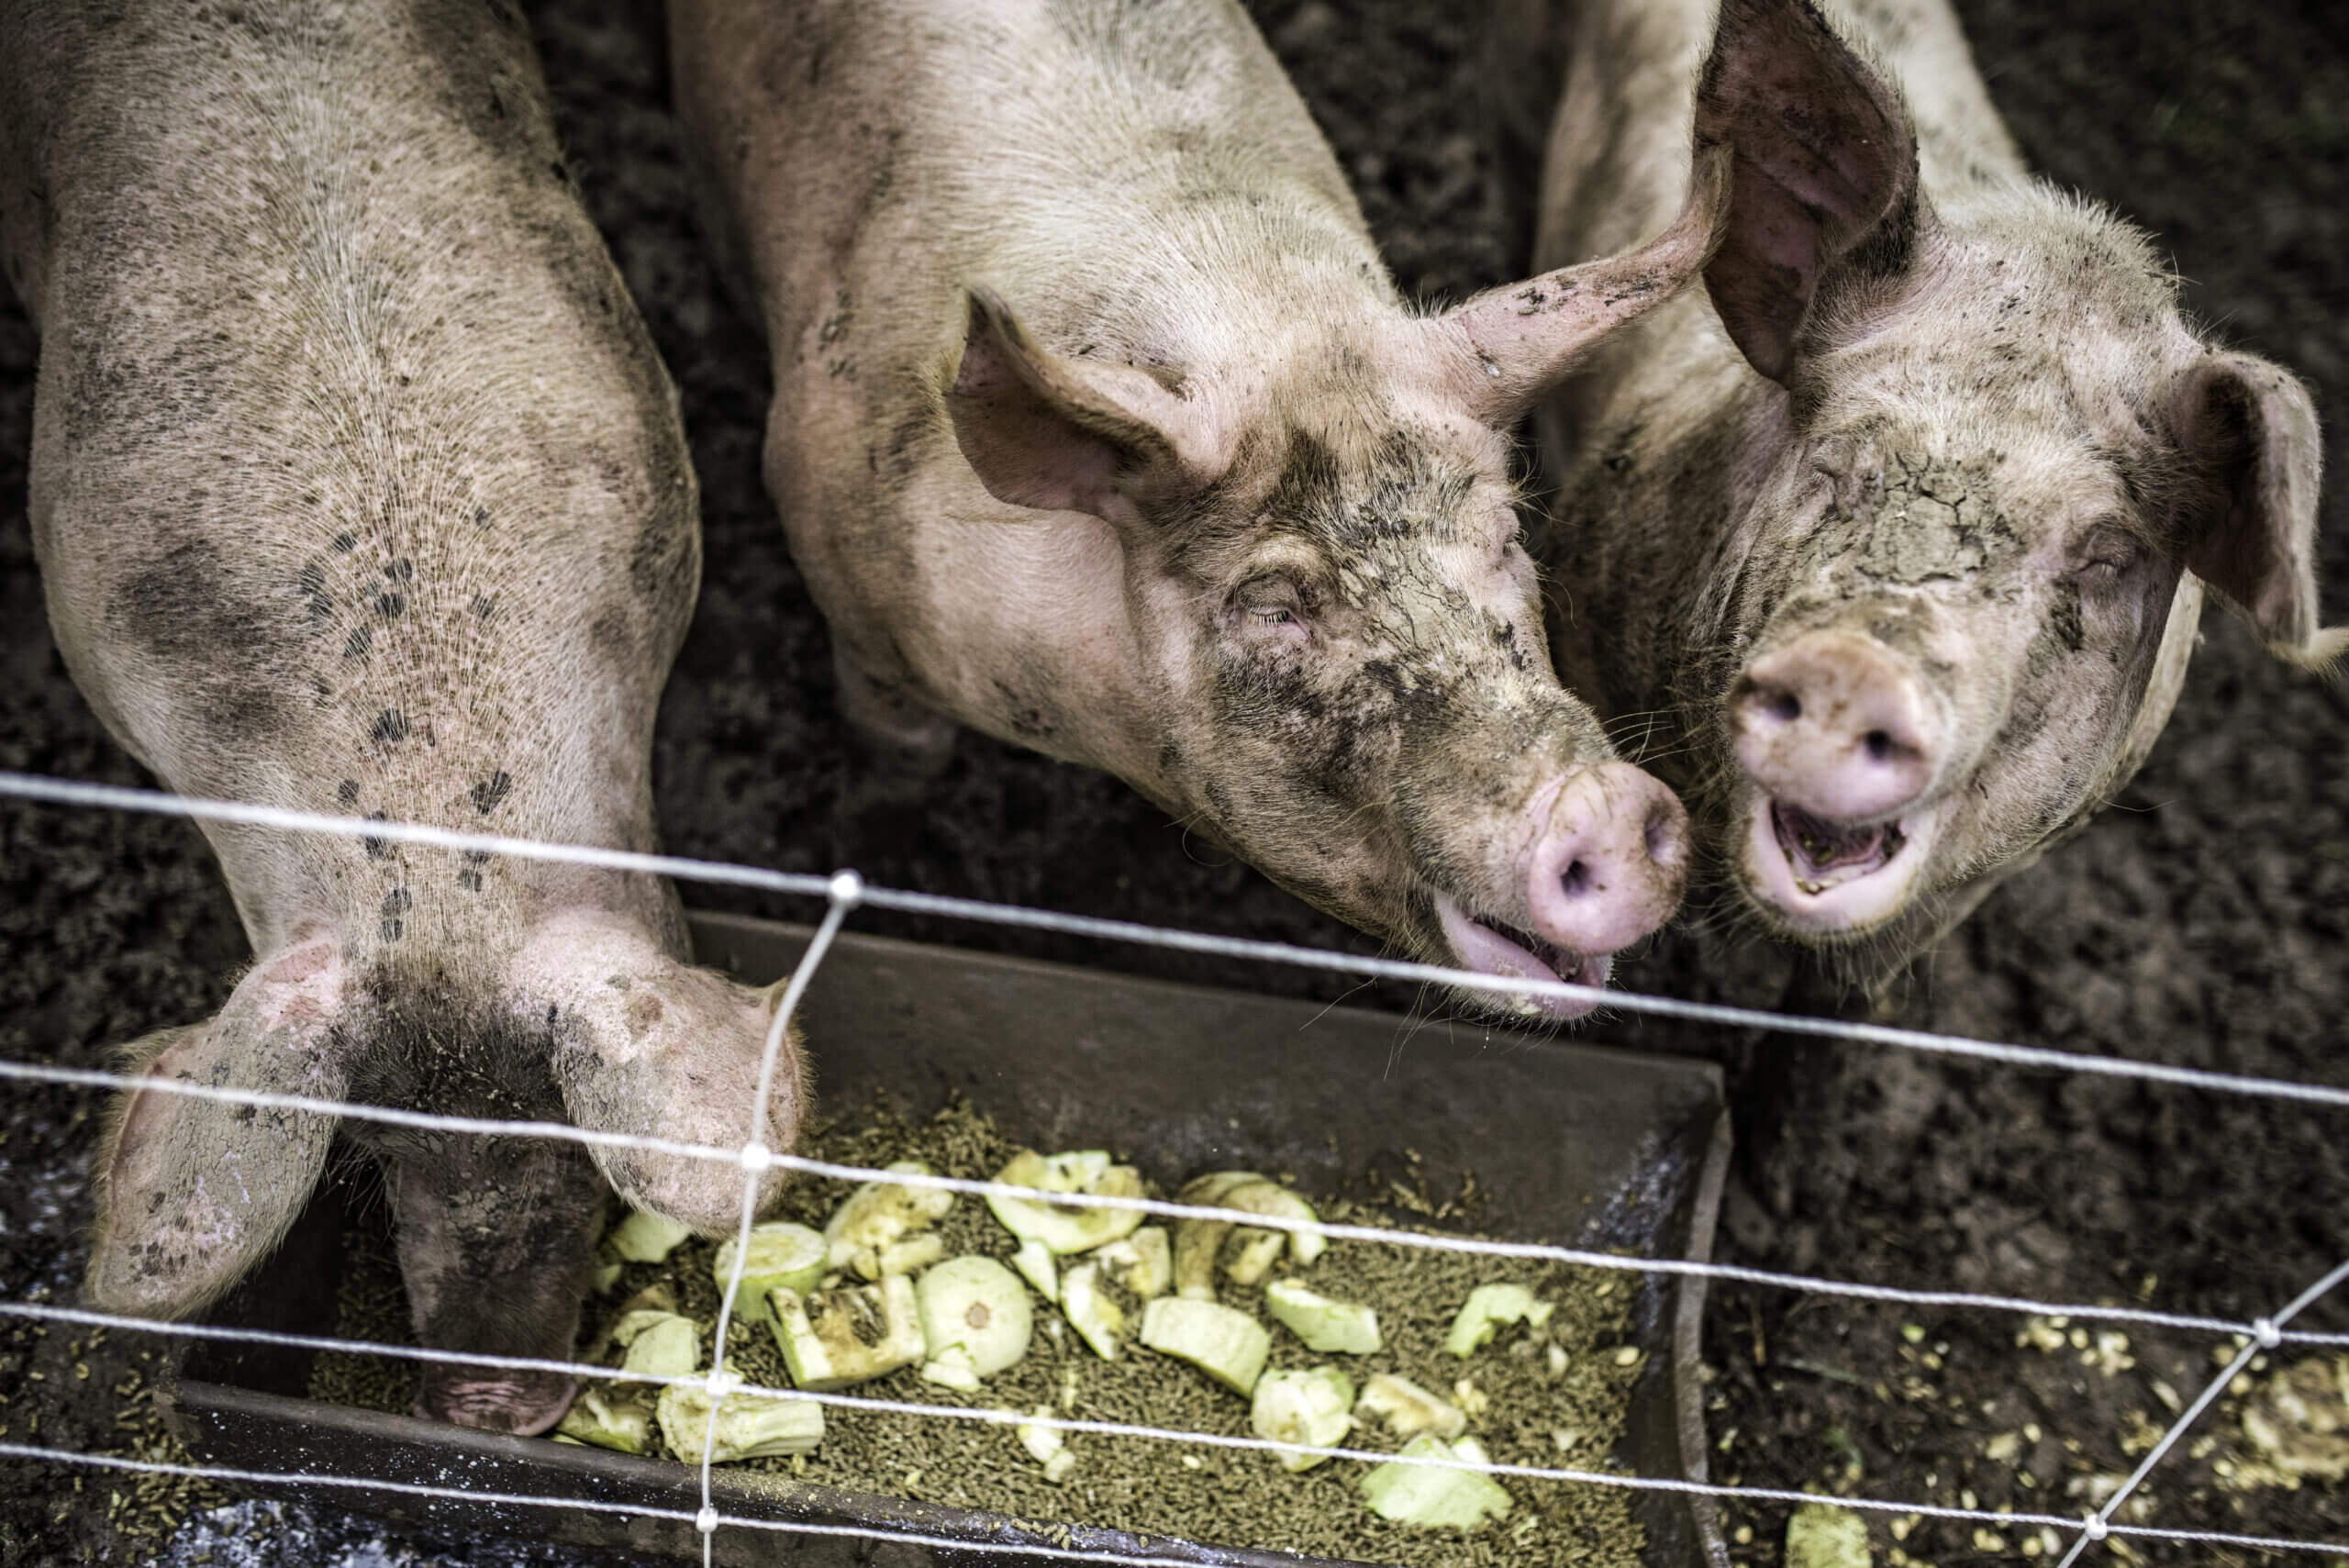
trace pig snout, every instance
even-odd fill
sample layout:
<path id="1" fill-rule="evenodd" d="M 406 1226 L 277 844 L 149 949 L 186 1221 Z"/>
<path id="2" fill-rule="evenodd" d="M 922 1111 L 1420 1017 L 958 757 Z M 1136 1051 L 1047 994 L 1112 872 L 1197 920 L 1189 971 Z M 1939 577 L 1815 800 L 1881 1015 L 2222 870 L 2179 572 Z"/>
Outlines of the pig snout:
<path id="1" fill-rule="evenodd" d="M 448 1374 L 437 1367 L 428 1372 L 423 1388 L 412 1406 L 412 1415 L 496 1433 L 528 1437 L 541 1435 L 560 1422 L 576 1395 L 576 1382 L 566 1375 L 544 1371 L 524 1371 L 471 1376 Z"/>
<path id="2" fill-rule="evenodd" d="M 1576 769 L 1534 797 L 1540 831 L 1529 859 L 1527 895 L 1533 931 L 1546 940 L 1584 954 L 1610 954 L 1657 929 L 1676 908 L 1686 884 L 1689 865 L 1687 813 L 1664 784 L 1630 763 L 1609 762 Z"/>
<path id="3" fill-rule="evenodd" d="M 1750 664 L 1730 695 L 1736 756 L 1748 775 L 1775 799 L 1822 818 L 1854 823 L 1888 817 L 1913 804 L 1931 786 L 1946 748 L 1944 728 L 1918 673 L 1874 639 L 1837 631 L 1817 631 L 1762 656 Z"/>

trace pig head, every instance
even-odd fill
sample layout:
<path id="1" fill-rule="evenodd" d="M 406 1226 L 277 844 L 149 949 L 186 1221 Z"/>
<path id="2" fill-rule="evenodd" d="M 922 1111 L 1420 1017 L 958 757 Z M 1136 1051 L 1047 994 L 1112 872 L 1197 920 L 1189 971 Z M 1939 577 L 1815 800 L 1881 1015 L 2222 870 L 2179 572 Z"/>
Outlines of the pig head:
<path id="1" fill-rule="evenodd" d="M 1542 254 L 1565 260 L 1671 190 L 1657 147 L 1688 134 L 1736 147 L 1729 231 L 1696 295 L 1641 328 L 1547 411 L 1544 441 L 1559 479 L 1557 640 L 1569 681 L 1584 675 L 1616 713 L 1657 713 L 1658 770 L 1681 784 L 1709 860 L 1746 913 L 1772 933 L 1833 951 L 1860 980 L 1878 980 L 1965 915 L 1996 883 L 2082 826 L 2140 767 L 2176 701 L 2206 589 L 2240 614 L 2277 657 L 2321 669 L 2349 638 L 2320 628 L 2312 561 L 2319 446 L 2310 400 L 2288 373 L 2199 336 L 2179 315 L 2176 282 L 2142 236 L 2106 212 L 2025 176 L 1940 5 L 1902 0 L 1875 36 L 1918 108 L 1803 0 L 1725 0 L 1705 56 L 1702 7 L 1601 3 L 1567 8 L 1568 88 L 1552 136 Z M 1638 128 L 1609 143 L 1593 132 L 1601 122 Z"/>
<path id="2" fill-rule="evenodd" d="M 775 366 L 766 475 L 802 567 L 831 625 L 842 708 L 876 753 L 913 771 L 943 765 L 958 723 L 1116 773 L 1294 892 L 1414 956 L 1518 978 L 1604 982 L 1610 955 L 1669 917 L 1686 877 L 1682 810 L 1667 790 L 1625 763 L 1551 667 L 1508 472 L 1508 434 L 1524 407 L 1598 342 L 1694 280 L 1715 242 L 1726 154 L 1700 158 L 1685 210 L 1616 255 L 1420 315 L 1397 298 L 1327 150 L 1244 16 L 1224 4 L 948 6 L 755 8 L 707 0 L 672 8 L 677 97 L 714 194 L 710 228 L 751 272 Z"/>
<path id="3" fill-rule="evenodd" d="M 465 3 L 106 6 L 0 1 L 0 252 L 42 336 L 28 499 L 51 621 L 74 681 L 123 746 L 173 790 L 306 811 L 635 850 L 652 846 L 648 752 L 658 693 L 693 605 L 699 566 L 695 489 L 671 386 L 563 168 L 525 22 L 511 7 Z M 333 1110 L 187 1096 L 179 1085 L 739 1147 L 747 1134 L 775 998 L 691 967 L 675 895 L 656 877 L 504 856 L 216 823 L 206 827 L 257 958 L 215 1017 L 130 1048 L 143 1086 L 122 1097 L 105 1136 L 87 1296 L 104 1309 L 171 1318 L 199 1311 L 275 1247 L 319 1177 L 339 1126 Z M 731 1162 L 353 1119 L 341 1127 L 380 1169 L 420 1342 L 451 1352 L 568 1358 L 607 1183 L 631 1203 L 712 1230 L 739 1216 L 742 1177 Z M 428 1363 L 419 1410 L 477 1426 L 533 1432 L 560 1418 L 569 1383 L 451 1360 Z M 787 1145 L 802 1086 L 788 1042 L 766 1124 Z"/>

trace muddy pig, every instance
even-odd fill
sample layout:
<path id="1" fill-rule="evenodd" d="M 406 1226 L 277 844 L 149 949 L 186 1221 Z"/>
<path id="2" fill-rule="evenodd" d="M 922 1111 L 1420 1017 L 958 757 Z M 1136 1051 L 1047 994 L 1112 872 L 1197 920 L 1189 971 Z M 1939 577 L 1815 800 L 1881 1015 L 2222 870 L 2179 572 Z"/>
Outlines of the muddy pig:
<path id="1" fill-rule="evenodd" d="M 2143 236 L 2105 210 L 2030 177 L 1991 106 L 1952 14 L 1937 0 L 1884 0 L 1831 23 L 1803 0 L 1725 0 L 1715 28 L 1709 0 L 1577 0 L 1517 7 L 1510 54 L 1563 49 L 1564 95 L 1550 126 L 1536 254 L 1552 264 L 1607 251 L 1678 203 L 1690 137 L 1735 143 L 1730 232 L 1695 290 L 1609 343 L 1542 415 L 1544 449 L 1558 484 L 1553 638 L 1564 678 L 1612 717 L 1653 716 L 1658 770 L 1687 794 L 1698 841 L 1749 916 L 1864 984 L 1878 983 L 2112 798 L 2147 756 L 2179 693 L 2206 589 L 2241 614 L 2277 657 L 2321 669 L 2349 637 L 2320 627 L 2312 560 L 2320 445 L 2310 397 L 2286 371 L 2200 337 L 2179 314 L 2176 282 Z"/>
<path id="2" fill-rule="evenodd" d="M 32 529 L 57 641 L 79 687 L 125 749 L 177 792 L 620 849 L 651 847 L 649 750 L 657 695 L 697 593 L 697 495 L 670 384 L 564 168 L 526 25 L 515 6 L 473 0 L 187 5 L 0 2 L 0 252 L 42 336 L 29 480 Z M 131 1047 L 138 1073 L 217 1085 L 740 1146 L 774 999 L 691 966 L 674 892 L 652 876 L 362 840 L 207 827 L 257 959 L 217 1016 Z M 736 1165 L 540 1140 L 486 1140 L 352 1121 L 340 1129 L 375 1162 L 420 1342 L 453 1351 L 568 1358 L 608 1180 L 629 1202 L 707 1229 L 733 1223 L 742 1189 Z M 327 1164 L 335 1118 L 134 1091 L 105 1137 L 87 1297 L 109 1310 L 175 1318 L 201 1309 L 276 1245 Z M 525 1434 L 551 1426 L 571 1397 L 566 1379 L 431 1363 L 418 1412 Z M 799 1112 L 798 1068 L 787 1062 L 770 1103 L 771 1140 L 788 1144 Z"/>
<path id="3" fill-rule="evenodd" d="M 959 724 L 1114 773 L 1292 891 L 1415 956 L 1507 976 L 1603 983 L 1613 953 L 1669 917 L 1685 881 L 1684 813 L 1671 794 L 1616 754 L 1549 665 L 1533 566 L 1521 545 L 1506 455 L 1512 424 L 1589 346 L 1672 295 L 1710 252 L 1724 159 L 1708 158 L 1686 211 L 1648 246 L 1421 316 L 1398 298 L 1328 148 L 1244 13 L 1227 0 L 685 1 L 670 9 L 677 102 L 707 189 L 708 228 L 757 302 L 774 370 L 765 478 L 831 630 L 840 703 L 870 748 L 913 774 L 941 766 Z"/>

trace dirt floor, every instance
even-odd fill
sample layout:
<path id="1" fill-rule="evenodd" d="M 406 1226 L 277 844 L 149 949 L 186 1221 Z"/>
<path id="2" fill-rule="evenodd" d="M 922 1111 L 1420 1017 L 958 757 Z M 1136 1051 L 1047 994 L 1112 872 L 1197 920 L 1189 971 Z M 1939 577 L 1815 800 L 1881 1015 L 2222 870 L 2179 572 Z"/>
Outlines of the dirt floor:
<path id="1" fill-rule="evenodd" d="M 824 640 L 757 482 L 764 369 L 753 334 L 713 284 L 689 226 L 660 83 L 638 35 L 583 0 L 534 8 L 577 173 L 679 382 L 706 495 L 708 581 L 662 716 L 655 775 L 665 840 L 678 852 L 810 871 L 852 862 L 878 883 L 1363 951 L 1367 944 L 1192 840 L 1112 780 L 972 738 L 918 817 L 850 821 Z M 1814 1049 L 1625 1018 L 1590 1027 L 1592 1039 L 1714 1058 L 1731 1069 L 1742 1142 L 1719 1246 L 1731 1260 L 1862 1280 L 2246 1317 L 2272 1311 L 2349 1251 L 2349 1120 L 2265 1101 L 1968 1066 L 1871 1048 Z M 2338 1084 L 2349 999 L 2349 695 L 2277 665 L 2215 612 L 2183 703 L 2143 777 L 2084 839 L 2001 892 L 1900 990 L 1886 1016 L 1924 1029 Z M 2157 230 L 2206 318 L 2314 384 L 2338 474 L 2349 463 L 2349 29 L 2327 0 L 2229 8 L 2170 0 L 1961 0 L 1990 89 L 2036 164 Z M 1898 1314 L 1769 1290 L 1721 1287 L 1709 1313 L 1716 1476 L 1748 1485 L 2076 1515 L 2136 1462 L 2148 1431 L 2211 1375 L 2208 1339 L 2132 1332 L 2122 1344 L 2009 1316 Z M 245 954 L 228 900 L 195 832 L 159 819 L 0 806 L 0 1055 L 96 1066 L 124 1040 L 209 1012 Z M 1254 8 L 1335 144 L 1405 287 L 1453 297 L 1517 272 L 1519 228 L 1486 176 L 1468 6 L 1421 0 L 1263 0 Z M 0 768 L 146 784 L 74 694 L 47 632 L 24 511 L 35 340 L 14 306 L 0 306 Z M 85 1095 L 7 1090 L 0 1123 L 0 1297 L 73 1297 L 96 1108 Z M 152 1346 L 0 1328 L 0 1440 L 153 1452 Z M 2349 1540 L 2349 1505 L 2332 1484 L 2286 1487 L 2245 1449 L 2242 1400 L 2230 1397 L 2156 1473 L 2133 1517 L 2160 1525 Z M 0 1464 L 0 1563 L 139 1562 L 156 1551 L 135 1520 L 214 1497 L 110 1500 L 101 1481 Z M 174 1562 L 479 1563 L 489 1557 L 295 1507 L 243 1503 L 185 1527 Z M 874 929 L 1134 970 L 1334 996 L 1334 982 L 941 924 L 874 919 Z M 1959 1564 L 2044 1555 L 2032 1532 L 1876 1518 L 1876 1561 Z M 1724 964 L 1671 940 L 1618 972 L 1628 988 L 1768 1000 L 1770 955 Z M 2334 617 L 2349 613 L 2349 486 L 2331 486 L 2321 546 Z M 1733 1510 L 1740 1563 L 1777 1563 L 1784 1509 Z M 2223 1564 L 2270 1560 L 2225 1548 L 2136 1546 L 2137 1561 Z M 707 892 L 702 902 L 794 917 L 805 908 Z M 2349 1329 L 2349 1309 L 2324 1304 L 2309 1325 Z"/>

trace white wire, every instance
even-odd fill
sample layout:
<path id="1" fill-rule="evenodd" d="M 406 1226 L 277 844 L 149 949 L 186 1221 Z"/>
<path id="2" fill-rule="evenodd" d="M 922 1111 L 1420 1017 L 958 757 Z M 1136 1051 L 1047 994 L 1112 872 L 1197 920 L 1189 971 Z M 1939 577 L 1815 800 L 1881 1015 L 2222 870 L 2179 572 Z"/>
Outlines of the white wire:
<path id="1" fill-rule="evenodd" d="M 827 913 L 797 962 L 775 1010 L 764 1041 L 742 1157 L 744 1182 L 733 1262 L 724 1284 L 715 1326 L 712 1362 L 705 1390 L 709 1406 L 699 1472 L 702 1508 L 697 1522 L 702 1537 L 704 1568 L 711 1568 L 718 1514 L 712 1499 L 712 1472 L 720 1409 L 729 1388 L 725 1365 L 729 1329 L 736 1298 L 748 1262 L 762 1175 L 770 1165 L 773 1151 L 767 1148 L 767 1102 L 792 1019 L 808 984 L 863 890 L 862 879 L 850 871 L 832 877 Z"/>
<path id="2" fill-rule="evenodd" d="M 2093 1542 L 2108 1533 L 2112 1517 L 2207 1409 L 2260 1352 L 2282 1341 L 2281 1327 L 2349 1277 L 2349 1262 L 2343 1262 L 2299 1294 L 2271 1319 L 2263 1319 L 2254 1326 L 2254 1334 L 2184 1412 L 2180 1414 L 2132 1473 L 2104 1503 L 2056 1568 L 2069 1568 Z"/>
<path id="3" fill-rule="evenodd" d="M 1811 1035 L 2042 1070 L 2067 1072 L 2349 1108 L 2349 1088 L 1987 1041 L 1920 1030 L 1692 1001 L 1604 988 L 1492 975 L 1407 961 L 1382 959 L 902 890 L 866 888 L 862 900 L 874 907 L 1025 928 L 1068 935 L 1514 996 L 1594 1002 L 1619 1010 L 1736 1028 Z M 825 896 L 829 879 L 726 862 L 468 833 L 429 826 L 306 812 L 0 771 L 0 796 L 219 821 L 349 838 L 370 838 L 588 864 L 807 896 Z"/>
<path id="4" fill-rule="evenodd" d="M 884 1170 L 766 1151 L 756 1158 L 761 1163 L 829 1180 L 885 1182 L 978 1195 L 1023 1197 L 1068 1206 L 1134 1209 L 1159 1218 L 1212 1219 L 1256 1228 L 1316 1233 L 1329 1239 L 1473 1255 L 1568 1264 L 1619 1273 L 1720 1280 L 1850 1299 L 1922 1308 L 2008 1312 L 2216 1335 L 2248 1335 L 2255 1326 L 2250 1321 L 2098 1304 L 2053 1302 L 2016 1296 L 1868 1284 L 1711 1262 L 1638 1258 L 1544 1243 L 1506 1241 L 1391 1228 L 1304 1220 L 1159 1199 L 1057 1192 L 986 1180 Z M 741 1162 L 742 1150 L 609 1134 L 589 1134 L 563 1123 L 490 1121 L 201 1085 L 181 1081 L 0 1061 L 0 1079 L 186 1095 L 217 1101 L 316 1110 L 355 1119 L 453 1131 L 518 1137 L 536 1136 L 657 1151 L 707 1161 Z M 2349 1344 L 2349 1334 L 2294 1331 L 2287 1340 L 2316 1346 Z"/>

